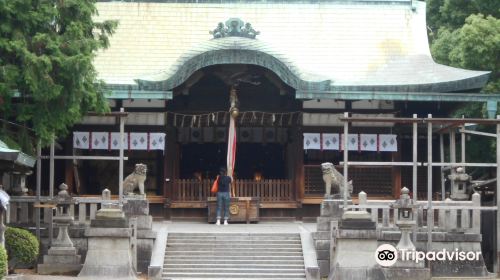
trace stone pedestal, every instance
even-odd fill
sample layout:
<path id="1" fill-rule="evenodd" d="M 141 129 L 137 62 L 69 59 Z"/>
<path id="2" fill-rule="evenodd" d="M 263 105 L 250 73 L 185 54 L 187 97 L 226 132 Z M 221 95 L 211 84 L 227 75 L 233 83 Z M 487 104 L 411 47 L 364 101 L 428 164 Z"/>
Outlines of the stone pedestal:
<path id="1" fill-rule="evenodd" d="M 366 212 L 361 210 L 359 214 L 351 214 L 349 210 L 344 218 L 339 224 L 339 228 L 335 235 L 335 248 L 332 253 L 332 264 L 330 274 L 328 279 L 349 279 L 354 280 L 377 279 L 384 279 L 383 274 L 375 259 L 375 253 L 378 247 L 377 237 L 377 233 L 372 221 L 366 217 Z"/>
<path id="2" fill-rule="evenodd" d="M 85 230 L 85 235 L 88 239 L 88 248 L 85 263 L 78 277 L 90 277 L 93 279 L 110 279 L 114 278 L 127 279 L 136 279 L 132 258 L 131 245 L 132 229 L 128 228 L 128 223 L 123 212 L 118 208 L 103 208 L 98 211 L 95 220 L 91 220 L 91 227 Z"/>
<path id="3" fill-rule="evenodd" d="M 343 200 L 339 199 L 325 199 L 321 204 L 320 213 L 320 217 L 317 218 L 317 231 L 313 233 L 314 241 L 318 259 L 318 264 L 320 268 L 320 277 L 327 277 L 330 269 L 330 253 L 332 248 L 331 239 L 332 237 L 331 222 L 340 220 L 344 211 L 339 207 L 343 205 Z M 350 205 L 353 203 L 349 200 L 348 203 Z"/>
<path id="4" fill-rule="evenodd" d="M 123 211 L 126 217 L 129 221 L 134 218 L 136 218 L 137 224 L 137 271 L 147 273 L 147 271 L 153 249 L 155 234 L 152 230 L 152 223 L 153 219 L 151 215 L 149 215 L 149 203 L 145 196 L 134 194 L 125 196 L 125 202 L 123 206 Z"/>

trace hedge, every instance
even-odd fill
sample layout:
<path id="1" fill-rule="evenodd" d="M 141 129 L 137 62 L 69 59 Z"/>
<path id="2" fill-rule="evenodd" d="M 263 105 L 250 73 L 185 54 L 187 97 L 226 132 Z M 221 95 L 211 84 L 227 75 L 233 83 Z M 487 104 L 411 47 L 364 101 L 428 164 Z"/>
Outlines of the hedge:
<path id="1" fill-rule="evenodd" d="M 4 247 L 0 245 L 0 279 L 4 279 L 2 278 L 7 275 L 7 270 L 8 268 L 7 263 L 7 253 Z"/>
<path id="2" fill-rule="evenodd" d="M 19 228 L 7 227 L 5 234 L 5 241 L 9 264 L 9 269 L 14 269 L 17 264 L 31 264 L 37 259 L 39 252 L 39 242 L 35 236 L 30 232 L 26 230 Z"/>

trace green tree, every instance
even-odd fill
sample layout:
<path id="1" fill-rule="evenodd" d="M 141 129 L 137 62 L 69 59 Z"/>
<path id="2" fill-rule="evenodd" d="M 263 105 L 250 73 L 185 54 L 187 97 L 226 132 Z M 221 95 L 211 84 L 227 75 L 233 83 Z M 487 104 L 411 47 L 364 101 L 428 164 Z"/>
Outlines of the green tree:
<path id="1" fill-rule="evenodd" d="M 491 71 L 489 81 L 482 90 L 483 93 L 500 93 L 500 1 L 496 0 L 427 0 L 427 14 L 429 30 L 429 36 L 431 43 L 431 52 L 435 60 L 442 64 L 468 69 Z M 495 160 L 494 154 L 495 142 L 488 138 L 472 136 L 475 138 L 467 146 L 467 160 L 473 162 L 491 162 Z M 469 117 L 486 117 L 485 103 L 467 103 L 453 112 L 453 116 L 458 117 L 462 116 Z M 493 126 L 478 128 L 484 131 L 491 131 Z"/>
<path id="2" fill-rule="evenodd" d="M 104 95 L 103 82 L 98 80 L 96 71 L 92 63 L 97 50 L 110 46 L 108 38 L 114 31 L 118 22 L 112 21 L 94 22 L 93 18 L 97 13 L 95 0 L 0 0 L 0 112 L 4 118 L 12 118 L 33 128 L 37 137 L 45 144 L 49 142 L 51 135 L 64 136 L 72 125 L 80 120 L 87 111 L 105 112 L 109 110 Z"/>
<path id="3" fill-rule="evenodd" d="M 487 85 L 484 87 L 483 92 L 500 92 L 500 20 L 492 16 L 485 17 L 481 14 L 471 15 L 465 20 L 465 24 L 460 28 L 454 30 L 444 27 L 439 29 L 438 36 L 434 41 L 431 47 L 431 51 L 435 60 L 441 63 L 452 66 L 470 69 L 491 71 L 490 79 Z"/>

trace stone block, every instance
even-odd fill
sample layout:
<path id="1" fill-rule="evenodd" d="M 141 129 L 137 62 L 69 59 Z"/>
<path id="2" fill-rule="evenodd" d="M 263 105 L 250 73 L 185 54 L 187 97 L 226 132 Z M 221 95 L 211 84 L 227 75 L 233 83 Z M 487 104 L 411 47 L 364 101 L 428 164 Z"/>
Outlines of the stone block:
<path id="1" fill-rule="evenodd" d="M 365 229 L 369 229 L 373 230 L 376 229 L 376 223 L 372 221 L 370 220 L 372 219 L 343 219 L 340 221 L 339 228 L 342 229 L 357 229 L 361 230 Z"/>
<path id="2" fill-rule="evenodd" d="M 314 240 L 329 240 L 330 238 L 330 232 L 328 231 L 318 231 L 316 232 L 312 232 L 312 236 Z"/>
<path id="3" fill-rule="evenodd" d="M 330 229 L 330 223 L 332 220 L 332 218 L 330 217 L 318 217 L 317 220 L 317 231 L 329 231 Z"/>
<path id="4" fill-rule="evenodd" d="M 447 233 L 446 232 L 444 241 L 455 242 L 481 242 L 482 240 L 482 238 L 480 234 L 468 233 Z"/>
<path id="5" fill-rule="evenodd" d="M 124 213 L 121 209 L 107 208 L 102 208 L 96 212 L 96 219 L 123 219 L 125 218 L 125 214 Z"/>
<path id="6" fill-rule="evenodd" d="M 132 256 L 130 248 L 130 243 L 131 229 L 127 228 L 90 228 L 85 232 L 88 237 L 88 250 L 84 265 L 78 276 L 99 279 L 119 278 L 126 279 L 137 279 L 132 265 Z"/>
<path id="7" fill-rule="evenodd" d="M 387 280 L 397 280 L 401 279 L 410 280 L 430 280 L 431 278 L 431 274 L 429 269 L 427 268 L 410 268 L 412 269 L 404 268 L 395 268 L 391 267 L 389 268 L 381 268 L 382 271 L 384 275 Z"/>
<path id="8" fill-rule="evenodd" d="M 127 237 L 131 236 L 131 229 L 127 227 L 123 228 L 95 228 L 91 227 L 86 230 L 85 235 L 88 237 L 94 237 L 92 236 L 101 237 Z"/>
<path id="9" fill-rule="evenodd" d="M 145 273 L 148 271 L 148 266 L 150 262 L 154 243 L 154 239 L 138 239 L 137 242 L 137 267 L 138 271 Z"/>
<path id="10" fill-rule="evenodd" d="M 145 199 L 129 198 L 125 197 L 125 202 L 127 202 L 123 204 L 123 211 L 127 217 L 136 216 L 148 216 L 149 214 L 149 203 L 147 199 Z"/>
<path id="11" fill-rule="evenodd" d="M 343 204 L 343 200 L 325 200 L 321 203 L 320 210 L 320 215 L 324 217 L 330 217 L 338 219 L 340 219 L 343 213 L 343 209 L 339 207 Z M 352 204 L 352 202 L 348 202 L 348 204 Z"/>
<path id="12" fill-rule="evenodd" d="M 152 228 L 153 220 L 152 216 L 148 215 L 146 216 L 143 215 L 139 216 L 133 216 L 137 218 L 137 228 L 140 229 L 150 229 Z"/>
<path id="13" fill-rule="evenodd" d="M 80 264 L 81 260 L 80 256 L 78 255 L 65 255 L 67 256 L 61 255 L 44 255 L 43 258 L 43 263 L 46 264 Z"/>
<path id="14" fill-rule="evenodd" d="M 323 278 L 328 276 L 330 269 L 330 262 L 327 260 L 318 260 L 318 264 L 320 271 L 320 277 Z"/>
<path id="15" fill-rule="evenodd" d="M 370 220 L 371 218 L 371 214 L 366 211 L 345 211 L 342 216 L 342 220 L 348 220 L 352 219 L 359 220 Z"/>
<path id="16" fill-rule="evenodd" d="M 48 254 L 53 255 L 76 255 L 77 253 L 77 249 L 74 247 L 52 247 L 48 250 Z"/>
<path id="17" fill-rule="evenodd" d="M 316 250 L 318 260 L 329 260 L 330 258 L 330 251 L 328 250 Z"/>
<path id="18" fill-rule="evenodd" d="M 114 237 L 103 237 L 101 238 L 89 238 L 88 246 L 88 250 L 115 250 L 119 249 L 120 250 L 125 250 L 122 248 L 128 248 L 129 240 L 125 238 Z"/>
<path id="19" fill-rule="evenodd" d="M 75 274 L 79 272 L 81 270 L 82 266 L 81 264 L 39 264 L 37 268 L 37 270 L 38 274 L 45 275 L 53 275 L 60 274 L 64 275 L 71 274 Z M 8 279 L 10 278 L 5 278 Z"/>
<path id="20" fill-rule="evenodd" d="M 91 220 L 91 227 L 100 228 L 128 228 L 128 223 L 126 219 L 124 218 L 101 218 L 97 219 L 98 218 Z"/>
<path id="21" fill-rule="evenodd" d="M 377 239 L 377 234 L 376 230 L 362 230 L 344 229 L 340 229 L 337 234 L 337 238 L 348 239 Z"/>
<path id="22" fill-rule="evenodd" d="M 340 267 L 336 267 L 332 270 L 328 279 L 335 279 L 358 280 L 367 280 L 365 279 L 374 280 L 387 280 L 379 267 L 364 267 L 352 268 Z"/>
<path id="23" fill-rule="evenodd" d="M 314 240 L 315 246 L 315 248 L 318 250 L 329 250 L 330 248 L 330 240 L 316 240 L 315 242 Z"/>

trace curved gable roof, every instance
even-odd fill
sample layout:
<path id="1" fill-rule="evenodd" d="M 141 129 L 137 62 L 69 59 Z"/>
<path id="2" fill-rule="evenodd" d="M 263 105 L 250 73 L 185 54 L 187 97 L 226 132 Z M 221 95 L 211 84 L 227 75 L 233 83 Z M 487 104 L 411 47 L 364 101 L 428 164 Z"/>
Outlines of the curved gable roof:
<path id="1" fill-rule="evenodd" d="M 137 80 L 139 84 L 140 88 L 155 90 L 170 90 L 186 81 L 194 72 L 204 67 L 223 64 L 248 64 L 261 66 L 274 72 L 284 82 L 295 89 L 304 90 L 328 90 L 331 82 L 326 78 L 313 74 L 304 72 L 299 68 L 295 66 L 294 62 L 265 43 L 259 40 L 239 37 L 224 37 L 226 38 L 213 39 L 192 47 L 187 52 L 180 56 L 167 71 L 162 71 L 154 75 L 142 77 Z"/>

